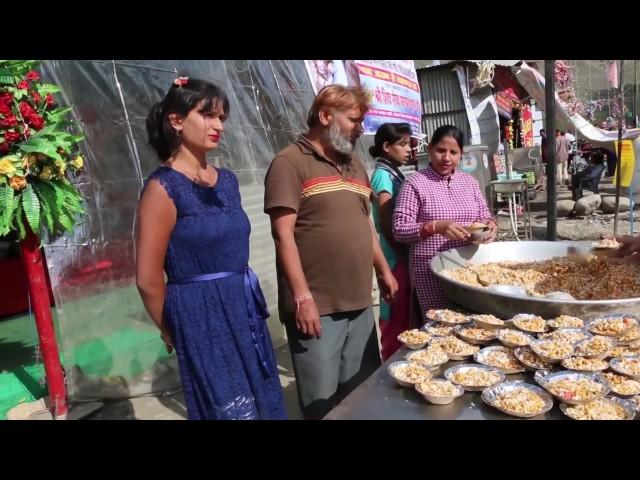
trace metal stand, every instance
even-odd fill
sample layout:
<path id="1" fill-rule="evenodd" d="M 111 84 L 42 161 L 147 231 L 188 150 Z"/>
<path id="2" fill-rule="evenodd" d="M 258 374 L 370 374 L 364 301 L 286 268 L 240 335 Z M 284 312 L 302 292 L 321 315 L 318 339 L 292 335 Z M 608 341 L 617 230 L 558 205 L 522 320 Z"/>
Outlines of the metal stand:
<path id="1" fill-rule="evenodd" d="M 529 240 L 533 239 L 527 183 L 526 179 L 513 179 L 511 180 L 500 180 L 490 182 L 491 194 L 492 202 L 494 205 L 498 194 L 507 198 L 507 203 L 509 215 L 509 231 L 507 231 L 505 237 L 514 239 L 518 241 L 523 240 Z M 522 224 L 522 230 L 518 229 L 520 221 Z"/>

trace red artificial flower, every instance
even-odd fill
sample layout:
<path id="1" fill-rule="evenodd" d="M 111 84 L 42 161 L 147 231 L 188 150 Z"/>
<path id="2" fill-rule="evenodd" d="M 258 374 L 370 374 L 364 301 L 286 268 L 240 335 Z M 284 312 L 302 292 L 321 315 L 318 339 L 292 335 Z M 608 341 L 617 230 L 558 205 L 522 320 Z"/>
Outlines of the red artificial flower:
<path id="1" fill-rule="evenodd" d="M 55 100 L 52 94 L 47 94 L 45 98 L 46 103 L 47 107 L 53 107 L 55 104 Z"/>
<path id="2" fill-rule="evenodd" d="M 36 113 L 32 107 L 27 102 L 23 101 L 22 100 L 19 104 L 19 110 L 22 116 L 26 119 Z"/>
<path id="3" fill-rule="evenodd" d="M 27 73 L 25 78 L 28 80 L 32 81 L 36 81 L 40 80 L 40 78 L 39 74 L 35 71 L 31 71 Z"/>
<path id="4" fill-rule="evenodd" d="M 6 142 L 10 143 L 14 143 L 20 139 L 20 133 L 16 132 L 7 131 L 6 133 L 5 131 L 5 137 Z"/>
<path id="5" fill-rule="evenodd" d="M 185 76 L 186 77 L 179 77 L 173 80 L 174 85 L 179 86 L 177 87 L 182 87 L 187 85 L 189 81 L 189 77 Z"/>
<path id="6" fill-rule="evenodd" d="M 8 104 L 2 103 L 0 101 L 0 114 L 4 115 L 8 115 L 12 113 L 10 106 Z"/>
<path id="7" fill-rule="evenodd" d="M 2 92 L 4 93 L 0 93 L 0 105 L 4 104 L 5 105 L 10 105 L 12 102 L 13 98 L 13 94 L 10 92 Z"/>
<path id="8" fill-rule="evenodd" d="M 33 114 L 27 118 L 27 123 L 31 126 L 36 130 L 41 130 L 44 125 L 44 119 L 40 116 L 39 115 L 34 113 L 35 114 Z"/>
<path id="9" fill-rule="evenodd" d="M 17 84 L 17 88 L 20 89 L 28 89 L 28 83 L 26 80 L 22 80 Z"/>
<path id="10" fill-rule="evenodd" d="M 9 146 L 8 142 L 4 142 L 0 143 L 0 153 L 6 153 L 8 152 L 10 147 Z"/>
<path id="11" fill-rule="evenodd" d="M 16 126 L 18 122 L 16 117 L 14 116 L 16 115 L 8 114 L 4 119 L 0 119 L 0 127 L 11 127 Z"/>
<path id="12" fill-rule="evenodd" d="M 40 103 L 41 99 L 41 95 L 38 92 L 34 91 L 32 92 L 31 93 L 32 97 L 36 103 Z"/>

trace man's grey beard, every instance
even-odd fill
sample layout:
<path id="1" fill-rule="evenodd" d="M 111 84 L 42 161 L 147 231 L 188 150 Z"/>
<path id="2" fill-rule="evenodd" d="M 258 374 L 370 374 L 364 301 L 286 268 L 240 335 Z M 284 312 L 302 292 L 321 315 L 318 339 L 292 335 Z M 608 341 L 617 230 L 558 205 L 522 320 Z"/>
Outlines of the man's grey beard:
<path id="1" fill-rule="evenodd" d="M 330 124 L 328 132 L 328 138 L 331 145 L 337 152 L 347 155 L 353 153 L 355 148 L 355 144 L 351 141 L 350 137 L 342 135 L 338 125 L 335 121 Z"/>

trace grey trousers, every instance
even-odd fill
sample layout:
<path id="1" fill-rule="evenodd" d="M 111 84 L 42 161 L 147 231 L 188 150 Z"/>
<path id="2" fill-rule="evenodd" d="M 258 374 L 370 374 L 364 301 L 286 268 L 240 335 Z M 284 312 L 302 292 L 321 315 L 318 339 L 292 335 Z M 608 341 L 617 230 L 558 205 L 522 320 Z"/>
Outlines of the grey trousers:
<path id="1" fill-rule="evenodd" d="M 295 327 L 295 317 L 291 314 L 283 317 L 289 341 L 301 410 L 305 419 L 319 419 L 323 417 L 349 393 L 370 376 L 381 364 L 372 307 L 366 309 L 349 312 L 341 312 L 320 317 L 322 332 L 320 339 L 302 333 Z"/>

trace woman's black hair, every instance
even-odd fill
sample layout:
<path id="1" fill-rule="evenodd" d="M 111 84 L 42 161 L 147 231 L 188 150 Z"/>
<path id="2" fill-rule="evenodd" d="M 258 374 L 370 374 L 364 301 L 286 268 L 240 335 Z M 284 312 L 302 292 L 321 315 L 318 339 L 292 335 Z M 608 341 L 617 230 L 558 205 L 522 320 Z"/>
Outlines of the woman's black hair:
<path id="1" fill-rule="evenodd" d="M 407 123 L 383 123 L 377 130 L 374 139 L 374 145 L 369 148 L 369 153 L 375 158 L 384 156 L 383 146 L 385 142 L 392 144 L 396 143 L 406 135 L 411 135 L 411 126 Z"/>
<path id="2" fill-rule="evenodd" d="M 435 145 L 440 142 L 443 138 L 450 137 L 454 138 L 459 147 L 461 151 L 463 150 L 464 138 L 462 131 L 458 128 L 454 126 L 450 125 L 443 125 L 436 129 L 431 138 L 430 145 Z"/>
<path id="3" fill-rule="evenodd" d="M 169 114 L 176 114 L 181 117 L 186 117 L 190 111 L 197 107 L 200 102 L 205 101 L 199 112 L 210 112 L 215 110 L 220 103 L 223 108 L 225 117 L 229 116 L 229 102 L 225 93 L 217 86 L 207 81 L 186 77 L 179 77 L 171 87 L 164 99 L 154 105 L 151 109 L 146 119 L 146 127 L 149 143 L 163 162 L 176 153 L 181 143 L 180 134 L 170 125 Z"/>

